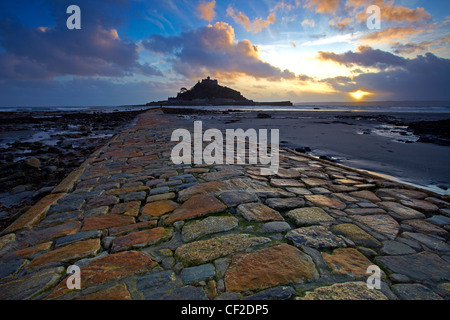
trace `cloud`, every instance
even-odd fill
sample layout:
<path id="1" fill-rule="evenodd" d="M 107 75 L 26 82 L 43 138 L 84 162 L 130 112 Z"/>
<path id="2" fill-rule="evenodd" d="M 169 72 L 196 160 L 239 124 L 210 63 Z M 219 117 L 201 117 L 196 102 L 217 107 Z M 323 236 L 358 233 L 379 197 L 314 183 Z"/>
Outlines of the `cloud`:
<path id="1" fill-rule="evenodd" d="M 329 25 L 334 28 L 341 31 L 347 30 L 351 30 L 353 28 L 349 27 L 349 26 L 353 19 L 348 17 L 346 18 L 341 18 L 337 17 L 335 18 L 330 20 Z"/>
<path id="2" fill-rule="evenodd" d="M 306 0 L 304 6 L 306 8 L 314 9 L 315 7 L 315 12 L 318 13 L 327 13 L 325 14 L 334 13 L 337 9 L 338 7 L 341 2 L 341 0 Z"/>
<path id="3" fill-rule="evenodd" d="M 303 27 L 308 26 L 312 27 L 313 29 L 315 26 L 315 21 L 313 19 L 309 20 L 310 19 L 304 19 L 301 23 L 301 24 Z"/>
<path id="4" fill-rule="evenodd" d="M 275 23 L 276 19 L 274 12 L 270 14 L 265 21 L 261 18 L 257 18 L 250 22 L 250 18 L 241 12 L 236 12 L 230 5 L 227 9 L 227 15 L 231 16 L 235 22 L 241 25 L 248 31 L 253 33 L 257 33 L 268 27 L 270 25 Z"/>
<path id="5" fill-rule="evenodd" d="M 393 1 L 377 0 L 347 0 L 346 5 L 348 7 L 352 7 L 355 9 L 365 9 L 356 15 L 358 22 L 365 22 L 367 19 L 366 8 L 372 5 L 376 5 L 380 7 L 381 11 L 381 17 L 383 22 L 394 23 L 398 23 L 407 22 L 411 23 L 422 22 L 427 21 L 431 19 L 431 15 L 422 7 L 417 7 L 413 9 L 401 6 L 397 6 L 393 5 Z"/>
<path id="6" fill-rule="evenodd" d="M 301 44 L 304 46 L 331 45 L 329 44 L 340 43 L 352 43 L 356 40 L 354 39 L 358 39 L 361 37 L 362 33 L 358 31 L 358 32 L 334 35 L 329 37 L 325 34 L 312 35 L 309 37 L 315 40 L 313 40 L 307 41 Z"/>
<path id="7" fill-rule="evenodd" d="M 158 68 L 147 63 L 141 64 L 137 62 L 136 65 L 135 72 L 138 73 L 148 76 L 164 76 L 163 74 Z"/>
<path id="8" fill-rule="evenodd" d="M 158 71 L 147 66 L 140 66 L 137 62 L 139 58 L 138 44 L 120 37 L 116 28 L 120 23 L 111 10 L 123 9 L 123 4 L 120 0 L 111 1 L 109 5 L 79 1 L 85 7 L 89 7 L 89 10 L 82 10 L 82 30 L 68 30 L 66 26 L 66 14 L 55 14 L 55 20 L 51 26 L 45 25 L 36 28 L 23 24 L 12 15 L 0 18 L 0 45 L 4 52 L 0 54 L 0 65 L 5 67 L 0 68 L 0 79 L 42 79 L 46 80 L 61 76 L 95 76 L 122 77 L 130 75 L 135 71 L 155 75 L 162 75 Z M 64 5 L 71 2 L 63 0 L 61 1 L 49 1 L 49 10 L 52 12 L 63 9 L 62 13 L 66 13 Z"/>
<path id="9" fill-rule="evenodd" d="M 395 54 L 406 54 L 404 55 L 423 53 L 421 52 L 430 51 L 431 46 L 440 46 L 448 44 L 450 41 L 450 36 L 442 37 L 428 41 L 423 41 L 419 43 L 412 42 L 404 43 L 396 42 L 392 44 L 391 48 Z"/>
<path id="10" fill-rule="evenodd" d="M 383 51 L 378 49 L 374 49 L 368 46 L 359 46 L 356 52 L 349 51 L 344 53 L 338 54 L 331 52 L 318 51 L 318 59 L 323 60 L 333 61 L 340 64 L 344 65 L 348 67 L 358 66 L 365 67 L 373 67 L 381 69 L 385 69 L 389 67 L 400 67 L 406 65 L 407 59 L 393 54 L 389 52 Z"/>
<path id="11" fill-rule="evenodd" d="M 215 18 L 216 14 L 215 9 L 216 1 L 214 0 L 210 1 L 212 2 L 207 2 L 203 0 L 200 3 L 197 8 L 197 12 L 199 13 L 201 18 L 210 22 Z"/>
<path id="12" fill-rule="evenodd" d="M 147 50 L 163 54 L 172 65 L 173 69 L 178 73 L 188 78 L 196 78 L 203 77 L 207 75 L 219 75 L 231 78 L 239 74 L 251 76 L 255 78 L 262 78 L 275 80 L 284 79 L 295 79 L 296 75 L 288 70 L 282 70 L 260 59 L 258 47 L 253 45 L 249 40 L 236 41 L 233 27 L 226 23 L 222 22 L 218 22 L 214 24 L 191 31 L 184 32 L 177 36 L 164 37 L 157 35 L 153 35 L 143 41 L 143 45 Z"/>
<path id="13" fill-rule="evenodd" d="M 411 26 L 409 27 L 389 27 L 379 31 L 369 33 L 360 38 L 359 41 L 365 43 L 394 43 L 400 40 L 404 41 L 417 35 L 425 32 L 430 29 L 426 26 L 418 27 Z"/>
<path id="14" fill-rule="evenodd" d="M 271 11 L 274 11 L 272 12 L 279 10 L 286 11 L 290 11 L 299 7 L 301 4 L 300 0 L 294 0 L 294 2 L 288 3 L 284 0 L 277 2 Z"/>
<path id="15" fill-rule="evenodd" d="M 369 65 L 377 65 L 380 63 L 390 64 L 399 67 L 392 69 L 386 69 L 380 72 L 371 72 L 358 75 L 352 78 L 348 77 L 340 77 L 322 80 L 337 90 L 345 92 L 352 92 L 356 90 L 362 90 L 375 93 L 374 98 L 378 98 L 398 100 L 450 100 L 450 93 L 448 90 L 448 84 L 450 80 L 450 59 L 440 58 L 431 53 L 420 55 L 412 59 L 398 58 L 393 57 L 390 53 L 386 54 L 377 51 L 377 58 L 370 60 L 361 59 L 361 56 L 354 56 L 353 62 L 356 64 Z"/>
<path id="16" fill-rule="evenodd" d="M 0 59 L 6 59 L 12 64 L 8 76 L 15 78 L 35 78 L 39 76 L 36 70 L 41 69 L 41 77 L 45 79 L 63 75 L 91 76 L 95 75 L 112 76 L 124 76 L 132 71 L 138 58 L 138 48 L 135 43 L 124 41 L 119 38 L 115 29 L 106 29 L 99 25 L 94 28 L 71 32 L 66 29 L 50 29 L 44 32 L 24 26 L 13 20 L 6 19 L 0 21 L 0 44 L 6 52 Z M 0 69 L 0 75 L 6 76 L 4 72 Z"/>
<path id="17" fill-rule="evenodd" d="M 427 21 L 431 19 L 431 15 L 422 7 L 418 7 L 414 9 L 398 6 L 382 6 L 382 19 L 384 19 L 388 22 L 402 22 L 406 21 L 411 22 L 423 21 Z"/>
<path id="18" fill-rule="evenodd" d="M 395 54 L 411 54 L 418 53 L 424 51 L 429 50 L 430 45 L 432 45 L 432 41 L 426 41 L 419 43 L 415 43 L 411 42 L 403 44 L 399 42 L 394 43 L 392 44 L 391 48 Z"/>

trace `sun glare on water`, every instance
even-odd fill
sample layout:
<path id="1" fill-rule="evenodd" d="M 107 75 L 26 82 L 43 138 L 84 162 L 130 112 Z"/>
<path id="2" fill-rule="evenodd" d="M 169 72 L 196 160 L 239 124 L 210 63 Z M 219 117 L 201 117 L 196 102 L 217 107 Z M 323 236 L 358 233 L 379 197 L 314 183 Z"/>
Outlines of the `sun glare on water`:
<path id="1" fill-rule="evenodd" d="M 366 96 L 371 94 L 371 93 L 360 90 L 357 91 L 353 92 L 350 93 L 350 95 L 355 99 L 360 100 Z"/>

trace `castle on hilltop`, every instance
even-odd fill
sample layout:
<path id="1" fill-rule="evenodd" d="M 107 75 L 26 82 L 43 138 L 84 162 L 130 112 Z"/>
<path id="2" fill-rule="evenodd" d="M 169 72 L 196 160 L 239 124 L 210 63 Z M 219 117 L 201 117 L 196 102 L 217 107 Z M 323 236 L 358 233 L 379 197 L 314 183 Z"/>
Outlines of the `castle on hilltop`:
<path id="1" fill-rule="evenodd" d="M 218 80 L 212 79 L 208 76 L 207 78 L 197 82 L 191 89 L 181 88 L 176 97 L 172 97 L 165 101 L 150 102 L 146 106 L 226 106 L 244 106 L 267 105 L 292 106 L 291 101 L 273 102 L 255 102 L 246 98 L 238 91 L 218 84 Z"/>
<path id="2" fill-rule="evenodd" d="M 225 105 L 229 104 L 233 105 L 237 104 L 242 105 L 249 105 L 254 102 L 245 98 L 240 92 L 227 87 L 221 86 L 218 84 L 218 80 L 212 79 L 208 76 L 207 78 L 200 81 L 193 87 L 189 90 L 185 88 L 182 88 L 175 98 L 169 98 L 168 101 L 170 105 Z"/>
<path id="3" fill-rule="evenodd" d="M 202 79 L 201 83 L 204 85 L 215 86 L 219 85 L 218 84 L 218 80 L 214 79 L 214 80 L 209 78 L 211 77 L 209 75 L 206 79 Z"/>

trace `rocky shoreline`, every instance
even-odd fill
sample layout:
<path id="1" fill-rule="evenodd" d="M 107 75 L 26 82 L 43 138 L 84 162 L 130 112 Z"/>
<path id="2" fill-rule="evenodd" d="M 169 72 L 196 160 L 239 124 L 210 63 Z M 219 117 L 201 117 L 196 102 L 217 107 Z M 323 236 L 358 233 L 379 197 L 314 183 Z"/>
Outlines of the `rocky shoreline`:
<path id="1" fill-rule="evenodd" d="M 15 218 L 46 195 L 72 171 L 80 166 L 94 151 L 103 146 L 116 134 L 128 126 L 132 125 L 133 121 L 142 111 L 109 112 L 60 112 L 32 112 L 22 113 L 4 112 L 0 113 L 0 133 L 2 138 L 0 152 L 0 230 L 2 230 Z"/>
<path id="2" fill-rule="evenodd" d="M 416 121 L 412 122 L 394 118 L 386 115 L 369 116 L 359 115 L 354 115 L 350 116 L 337 116 L 341 119 L 357 119 L 373 120 L 382 123 L 391 124 L 397 126 L 402 126 L 407 127 L 407 130 L 412 132 L 414 135 L 419 137 L 418 142 L 431 143 L 444 146 L 450 146 L 450 119 L 433 121 Z"/>

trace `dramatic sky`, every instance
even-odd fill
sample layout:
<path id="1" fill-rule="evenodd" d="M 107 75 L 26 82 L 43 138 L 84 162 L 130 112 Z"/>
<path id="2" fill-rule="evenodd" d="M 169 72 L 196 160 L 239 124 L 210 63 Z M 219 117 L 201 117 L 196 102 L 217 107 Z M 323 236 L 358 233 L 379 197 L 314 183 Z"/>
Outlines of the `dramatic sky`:
<path id="1" fill-rule="evenodd" d="M 313 102 L 369 100 L 450 100 L 450 0 L 248 0 L 244 1 L 200 0 L 103 0 L 15 0 L 0 2 L 0 107 L 15 106 L 71 106 L 140 104 L 173 96 L 183 87 L 190 88 L 200 79 L 210 76 L 218 79 L 220 84 L 239 90 L 248 98 L 260 101 L 290 100 L 294 102 Z M 81 30 L 69 30 L 66 25 L 68 5 L 77 4 L 81 10 Z M 381 10 L 381 29 L 368 29 L 366 8 L 376 4 Z"/>

